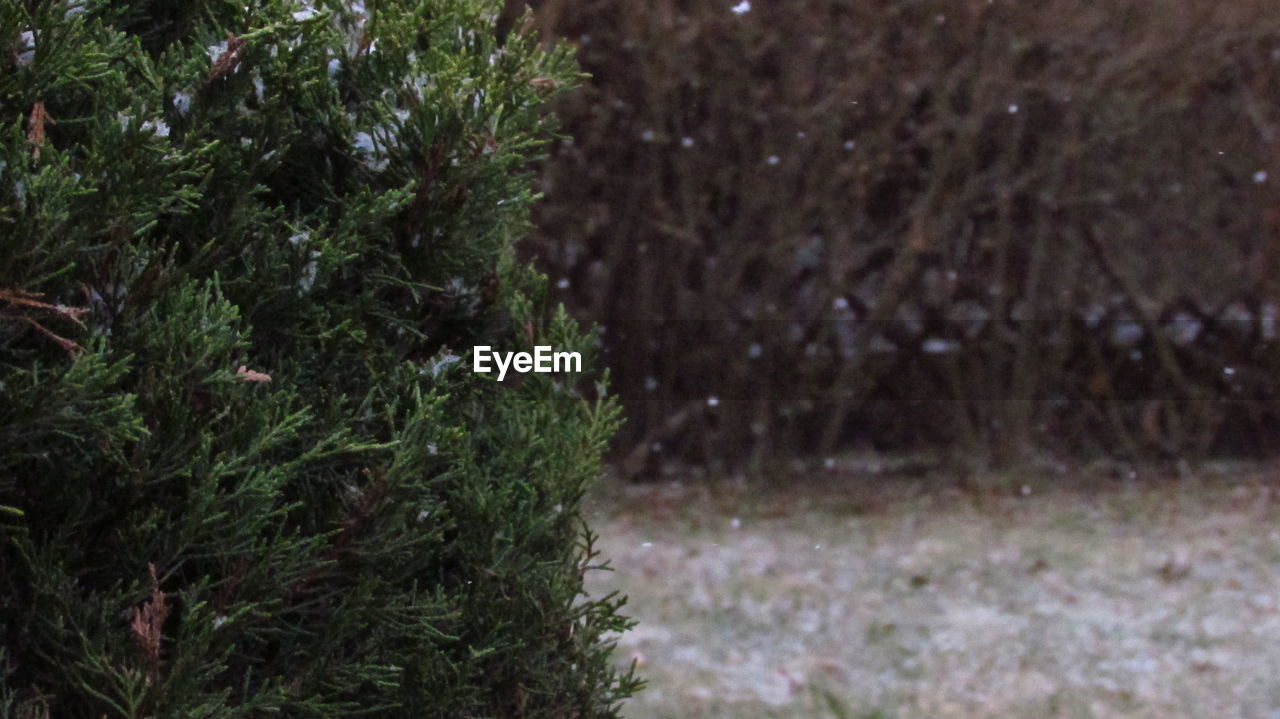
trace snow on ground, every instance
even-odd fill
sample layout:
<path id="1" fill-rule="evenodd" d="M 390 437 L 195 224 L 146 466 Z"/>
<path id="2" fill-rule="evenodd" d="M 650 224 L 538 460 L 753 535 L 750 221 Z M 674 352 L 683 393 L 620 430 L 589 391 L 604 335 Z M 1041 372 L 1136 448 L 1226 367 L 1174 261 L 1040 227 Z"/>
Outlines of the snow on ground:
<path id="1" fill-rule="evenodd" d="M 773 490 L 762 495 L 726 485 L 668 484 L 608 489 L 593 507 L 593 527 L 616 572 L 589 575 L 592 593 L 618 589 L 631 597 L 627 609 L 641 624 L 618 639 L 620 660 L 635 660 L 651 685 L 626 706 L 627 717 L 1203 717 L 1280 719 L 1280 488 L 1258 479 L 1124 483 L 1084 489 L 976 493 L 883 477 L 851 480 L 844 487 Z"/>

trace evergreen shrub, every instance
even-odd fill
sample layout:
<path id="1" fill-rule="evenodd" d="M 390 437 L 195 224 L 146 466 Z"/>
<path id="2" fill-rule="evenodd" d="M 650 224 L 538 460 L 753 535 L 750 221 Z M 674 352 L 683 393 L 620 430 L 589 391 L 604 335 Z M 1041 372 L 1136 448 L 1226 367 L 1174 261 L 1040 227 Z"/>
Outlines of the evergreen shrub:
<path id="1" fill-rule="evenodd" d="M 470 372 L 465 354 L 477 342 L 512 351 L 544 343 L 589 357 L 594 344 L 562 313 L 545 313 L 543 278 L 513 259 L 534 196 L 528 168 L 551 129 L 542 105 L 576 77 L 571 51 L 493 32 L 499 4 L 474 0 L 171 2 L 0 1 L 0 717 L 611 717 L 638 682 L 612 668 L 608 634 L 626 627 L 617 597 L 585 598 L 581 580 L 595 557 L 579 508 L 619 414 L 590 376 L 534 375 L 501 384 Z"/>

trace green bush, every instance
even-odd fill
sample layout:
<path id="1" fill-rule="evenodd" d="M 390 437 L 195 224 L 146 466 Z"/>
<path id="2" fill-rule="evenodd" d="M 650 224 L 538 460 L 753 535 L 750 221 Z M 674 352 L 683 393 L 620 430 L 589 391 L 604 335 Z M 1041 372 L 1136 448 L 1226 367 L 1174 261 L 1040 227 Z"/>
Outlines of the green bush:
<path id="1" fill-rule="evenodd" d="M 87 2 L 0 2 L 0 678 L 0 718 L 57 717 L 612 716 L 637 682 L 612 670 L 607 633 L 625 628 L 617 598 L 584 599 L 581 578 L 595 556 L 578 508 L 619 414 L 587 376 L 535 375 L 501 384 L 468 371 L 465 354 L 476 341 L 512 350 L 544 343 L 590 355 L 593 345 L 562 312 L 545 319 L 543 279 L 512 257 L 533 197 L 528 167 L 548 132 L 544 100 L 575 77 L 572 55 L 515 34 L 499 43 L 492 29 L 499 7 L 487 2 Z"/>

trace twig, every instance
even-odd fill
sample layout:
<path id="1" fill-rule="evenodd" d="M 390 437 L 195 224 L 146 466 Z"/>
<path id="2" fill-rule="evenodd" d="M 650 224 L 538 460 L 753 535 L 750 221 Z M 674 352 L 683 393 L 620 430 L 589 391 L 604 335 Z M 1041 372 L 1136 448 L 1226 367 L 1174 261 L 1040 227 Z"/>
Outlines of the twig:
<path id="1" fill-rule="evenodd" d="M 32 158 L 38 160 L 40 156 L 40 148 L 44 144 L 46 136 L 45 124 L 52 121 L 42 101 L 37 101 L 33 106 L 28 119 L 27 141 L 32 145 Z"/>

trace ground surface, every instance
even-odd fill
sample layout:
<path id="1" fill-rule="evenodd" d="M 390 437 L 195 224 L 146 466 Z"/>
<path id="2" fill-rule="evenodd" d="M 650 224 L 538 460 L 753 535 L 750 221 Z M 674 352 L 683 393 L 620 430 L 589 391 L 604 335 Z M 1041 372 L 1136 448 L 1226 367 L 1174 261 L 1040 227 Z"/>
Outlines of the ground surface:
<path id="1" fill-rule="evenodd" d="M 619 639 L 619 657 L 636 660 L 650 686 L 627 705 L 626 717 L 1152 717 L 1280 719 L 1280 484 L 1243 471 L 1235 476 L 1146 482 L 1115 480 L 1072 491 L 1054 490 L 1051 482 L 1006 484 L 994 492 L 917 479 L 837 478 L 832 488 L 784 486 L 762 493 L 726 483 L 606 487 L 590 508 L 601 549 L 617 571 L 589 574 L 591 591 L 619 590 L 630 596 L 629 614 L 641 623 Z"/>

